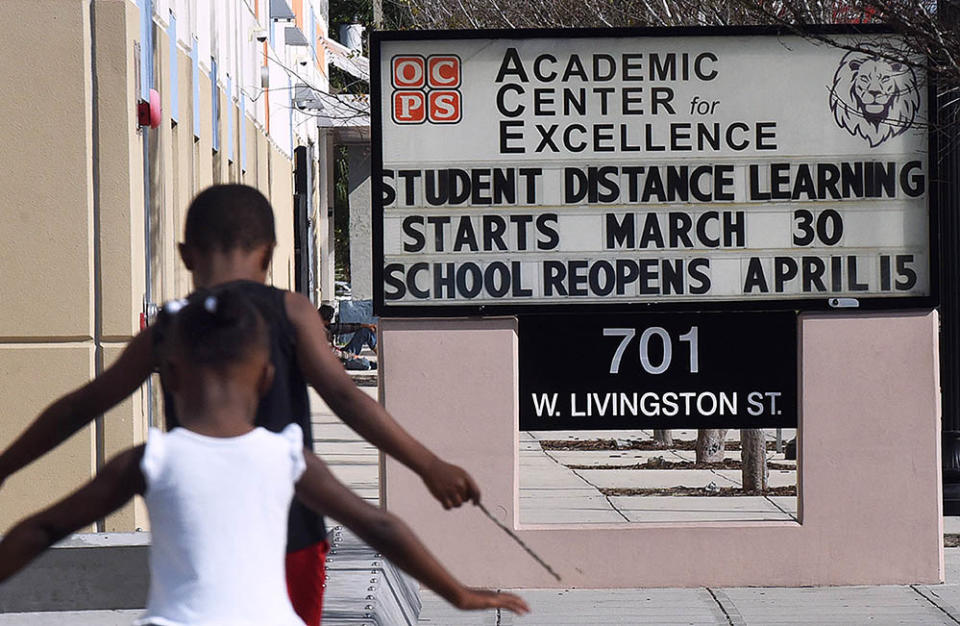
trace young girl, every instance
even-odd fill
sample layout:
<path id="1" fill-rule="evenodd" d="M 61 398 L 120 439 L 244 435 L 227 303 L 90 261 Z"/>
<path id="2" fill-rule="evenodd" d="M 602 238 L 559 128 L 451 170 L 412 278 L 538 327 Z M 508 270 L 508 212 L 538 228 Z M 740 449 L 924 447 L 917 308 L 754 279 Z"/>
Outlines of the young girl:
<path id="1" fill-rule="evenodd" d="M 181 426 L 165 434 L 153 429 L 147 443 L 117 455 L 90 483 L 57 504 L 17 524 L 0 543 L 0 583 L 54 543 L 122 506 L 135 494 L 143 494 L 150 513 L 152 533 L 150 594 L 146 614 L 134 623 L 142 626 L 304 624 L 291 607 L 284 581 L 284 559 L 287 513 L 294 494 L 313 511 L 336 518 L 392 561 L 460 609 L 504 608 L 523 615 L 528 609 L 520 597 L 464 587 L 441 566 L 397 517 L 367 504 L 337 481 L 319 459 L 304 449 L 302 435 L 296 423 L 275 434 L 253 424 L 260 399 L 271 386 L 273 375 L 266 324 L 254 305 L 239 290 L 229 289 L 195 297 L 175 315 L 161 356 L 163 380 L 173 397 Z"/>

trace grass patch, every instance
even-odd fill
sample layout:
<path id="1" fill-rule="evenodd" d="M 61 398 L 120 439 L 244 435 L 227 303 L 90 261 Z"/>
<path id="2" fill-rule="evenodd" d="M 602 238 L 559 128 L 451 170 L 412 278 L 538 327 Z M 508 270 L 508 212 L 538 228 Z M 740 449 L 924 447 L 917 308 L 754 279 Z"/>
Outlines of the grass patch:
<path id="1" fill-rule="evenodd" d="M 664 446 L 652 440 L 629 440 L 603 439 L 592 439 L 588 440 L 540 440 L 539 443 L 544 450 L 572 451 L 595 450 L 601 451 L 610 450 L 618 451 L 625 450 L 657 451 L 668 450 L 679 450 L 694 451 L 696 443 L 694 440 L 675 440 L 672 445 Z M 737 451 L 741 449 L 740 442 L 730 441 L 725 444 L 725 450 Z M 766 450 L 771 451 L 775 450 L 775 442 L 767 442 Z"/>
<path id="2" fill-rule="evenodd" d="M 687 469 L 702 470 L 742 470 L 742 464 L 740 460 L 732 459 L 725 459 L 721 462 L 713 463 L 698 463 L 691 461 L 670 461 L 664 460 L 660 457 L 653 457 L 642 463 L 621 465 L 613 464 L 596 465 L 582 464 L 566 464 L 565 467 L 574 470 L 648 470 L 652 469 L 659 470 Z M 795 470 L 796 466 L 792 464 L 768 461 L 767 465 L 770 470 Z"/>

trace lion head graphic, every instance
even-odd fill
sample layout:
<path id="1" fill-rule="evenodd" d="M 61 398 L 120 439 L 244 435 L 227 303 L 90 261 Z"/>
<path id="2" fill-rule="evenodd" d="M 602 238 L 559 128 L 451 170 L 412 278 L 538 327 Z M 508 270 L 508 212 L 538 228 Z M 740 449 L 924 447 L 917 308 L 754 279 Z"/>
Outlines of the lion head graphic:
<path id="1" fill-rule="evenodd" d="M 862 137 L 875 147 L 892 137 L 902 134 L 913 125 L 920 103 L 920 96 L 916 78 L 912 69 L 904 63 L 888 59 L 867 51 L 850 51 L 843 57 L 836 71 L 830 95 L 830 106 L 837 124 L 854 136 Z"/>

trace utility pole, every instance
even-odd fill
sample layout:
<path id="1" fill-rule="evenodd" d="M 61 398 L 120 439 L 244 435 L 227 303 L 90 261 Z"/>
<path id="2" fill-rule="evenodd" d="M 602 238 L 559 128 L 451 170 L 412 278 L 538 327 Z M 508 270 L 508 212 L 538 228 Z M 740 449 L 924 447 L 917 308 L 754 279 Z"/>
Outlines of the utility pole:
<path id="1" fill-rule="evenodd" d="M 373 26 L 375 30 L 382 30 L 383 14 L 383 9 L 382 0 L 373 0 Z"/>

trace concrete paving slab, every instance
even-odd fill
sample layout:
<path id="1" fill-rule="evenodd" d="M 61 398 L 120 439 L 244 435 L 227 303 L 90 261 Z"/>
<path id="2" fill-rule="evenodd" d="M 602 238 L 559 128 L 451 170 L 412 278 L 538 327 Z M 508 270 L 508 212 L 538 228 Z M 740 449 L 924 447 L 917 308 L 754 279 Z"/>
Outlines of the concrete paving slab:
<path id="1" fill-rule="evenodd" d="M 882 586 L 880 587 L 742 588 L 715 590 L 729 598 L 746 624 L 953 624 L 957 623 L 909 586 Z"/>
<path id="2" fill-rule="evenodd" d="M 943 516 L 943 530 L 945 534 L 960 534 L 960 516 Z"/>
<path id="3" fill-rule="evenodd" d="M 335 422 L 328 420 L 323 422 L 313 421 L 312 426 L 313 436 L 315 441 L 324 442 L 359 442 L 363 440 L 351 429 L 341 422 Z M 336 418 L 331 415 L 330 418 Z"/>
<path id="4" fill-rule="evenodd" d="M 421 589 L 422 607 L 418 625 L 447 626 L 453 625 L 462 626 L 495 626 L 500 623 L 497 610 L 479 611 L 460 611 L 453 607 L 439 596 L 428 590 Z"/>
<path id="5" fill-rule="evenodd" d="M 521 505 L 535 501 L 544 502 L 550 500 L 570 499 L 572 501 L 577 498 L 589 499 L 592 498 L 602 499 L 605 497 L 595 489 L 585 485 L 581 488 L 530 488 L 522 490 L 520 494 Z"/>
<path id="6" fill-rule="evenodd" d="M 367 456 L 357 455 L 327 454 L 314 450 L 317 454 L 328 466 L 341 465 L 349 465 L 375 468 L 379 466 L 377 459 L 371 459 Z"/>
<path id="7" fill-rule="evenodd" d="M 944 548 L 945 570 L 945 582 L 948 584 L 960 584 L 960 547 L 956 548 Z"/>
<path id="8" fill-rule="evenodd" d="M 933 585 L 915 586 L 916 591 L 922 595 L 932 604 L 940 610 L 960 622 L 960 589 L 960 585 L 956 584 L 944 584 L 942 585 Z"/>
<path id="9" fill-rule="evenodd" d="M 322 440 L 317 440 L 314 444 L 314 450 L 321 455 L 345 455 L 375 459 L 379 458 L 379 451 L 373 446 L 363 441 L 340 440 L 336 441 Z"/>
<path id="10" fill-rule="evenodd" d="M 739 478 L 739 472 L 732 472 L 705 470 L 576 470 L 577 474 L 581 476 L 588 482 L 598 488 L 667 488 L 681 486 L 695 488 L 705 487 L 712 482 L 721 487 L 735 487 L 740 485 Z"/>
<path id="11" fill-rule="evenodd" d="M 562 464 L 567 465 L 621 465 L 642 464 L 653 458 L 660 457 L 669 462 L 696 462 L 696 453 L 692 450 L 665 449 L 659 450 L 549 450 L 543 452 Z M 769 461 L 796 467 L 796 462 L 785 460 L 782 454 L 770 454 Z M 724 459 L 740 460 L 742 453 L 738 450 L 726 450 Z M 521 448 L 521 460 L 526 452 L 526 448 Z M 960 533 L 960 519 L 956 525 Z"/>
<path id="12" fill-rule="evenodd" d="M 792 521 L 794 517 L 763 497 L 757 496 L 731 497 L 663 496 L 649 496 L 615 497 L 611 496 L 610 500 L 614 507 L 623 513 L 630 522 L 646 523 L 705 521 Z"/>
<path id="13" fill-rule="evenodd" d="M 678 486 L 693 487 L 703 487 L 714 481 L 718 487 L 741 487 L 741 470 L 643 470 L 575 470 L 576 473 L 598 488 L 666 488 Z M 770 470 L 768 482 L 769 487 L 796 486 L 796 473 L 791 471 Z"/>
<path id="14" fill-rule="evenodd" d="M 796 519 L 798 519 L 799 498 L 792 496 L 767 496 L 767 499 Z"/>
<path id="15" fill-rule="evenodd" d="M 344 465 L 331 465 L 330 468 L 334 475 L 342 482 L 355 491 L 362 490 L 377 490 L 379 493 L 379 484 L 378 471 L 374 468 L 366 466 Z"/>
<path id="16" fill-rule="evenodd" d="M 419 624 L 469 625 L 480 624 L 559 626 L 661 624 L 687 624 L 702 625 L 729 624 L 706 589 L 672 589 L 628 590 L 521 590 L 516 592 L 524 598 L 531 607 L 531 614 L 520 619 L 507 612 L 501 612 L 497 621 L 487 621 L 490 616 L 459 612 L 430 591 L 421 590 L 424 605 Z"/>
<path id="17" fill-rule="evenodd" d="M 557 468 L 541 467 L 524 469 L 528 470 L 520 478 L 521 491 L 527 488 L 538 489 L 581 488 L 590 485 L 579 477 L 571 470 L 558 466 Z"/>
<path id="18" fill-rule="evenodd" d="M 598 503 L 591 507 L 593 503 L 582 500 L 561 508 L 538 509 L 531 507 L 522 507 L 520 515 L 520 524 L 533 525 L 564 524 L 609 524 L 624 523 L 628 521 L 625 517 L 610 507 L 606 502 Z"/>
<path id="19" fill-rule="evenodd" d="M 0 626 L 109 626 L 129 626 L 131 622 L 143 614 L 143 610 L 117 610 L 115 611 L 85 611 L 61 612 L 10 613 L 0 614 Z"/>

